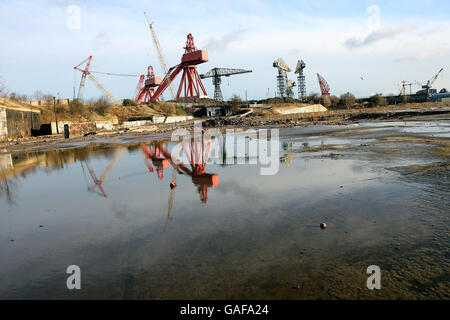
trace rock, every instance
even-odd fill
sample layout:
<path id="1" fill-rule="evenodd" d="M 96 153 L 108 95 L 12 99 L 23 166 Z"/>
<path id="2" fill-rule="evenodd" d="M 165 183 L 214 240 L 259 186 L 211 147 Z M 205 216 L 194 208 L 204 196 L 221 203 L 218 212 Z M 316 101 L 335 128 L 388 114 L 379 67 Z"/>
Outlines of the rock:
<path id="1" fill-rule="evenodd" d="M 327 228 L 327 224 L 325 223 L 321 223 L 320 226 L 321 229 L 324 230 Z"/>
<path id="2" fill-rule="evenodd" d="M 177 186 L 175 182 L 171 181 L 173 182 L 170 182 L 170 188 L 173 189 Z"/>

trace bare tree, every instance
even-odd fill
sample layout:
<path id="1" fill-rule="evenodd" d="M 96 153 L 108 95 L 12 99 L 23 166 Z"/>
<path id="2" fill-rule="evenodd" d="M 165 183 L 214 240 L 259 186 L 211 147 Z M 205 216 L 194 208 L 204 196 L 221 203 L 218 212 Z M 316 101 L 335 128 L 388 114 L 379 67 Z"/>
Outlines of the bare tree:
<path id="1" fill-rule="evenodd" d="M 1 76 L 0 78 L 0 97 L 7 97 L 8 93 L 7 86 L 5 84 L 1 79 Z"/>

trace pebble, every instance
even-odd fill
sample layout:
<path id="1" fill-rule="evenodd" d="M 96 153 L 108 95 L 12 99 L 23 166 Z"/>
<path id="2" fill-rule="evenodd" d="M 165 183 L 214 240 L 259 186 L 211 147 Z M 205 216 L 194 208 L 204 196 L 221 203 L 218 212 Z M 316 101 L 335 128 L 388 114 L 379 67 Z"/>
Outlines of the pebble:
<path id="1" fill-rule="evenodd" d="M 325 223 L 321 223 L 320 226 L 321 229 L 323 230 L 327 228 L 327 224 Z"/>

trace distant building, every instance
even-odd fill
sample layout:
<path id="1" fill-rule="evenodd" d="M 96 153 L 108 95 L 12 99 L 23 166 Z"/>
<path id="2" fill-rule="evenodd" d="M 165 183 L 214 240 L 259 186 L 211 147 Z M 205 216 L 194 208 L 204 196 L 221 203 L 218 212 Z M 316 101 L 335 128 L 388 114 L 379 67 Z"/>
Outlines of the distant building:
<path id="1" fill-rule="evenodd" d="M 230 114 L 230 109 L 225 106 L 205 106 L 200 108 L 193 113 L 194 117 L 213 117 L 226 116 Z"/>

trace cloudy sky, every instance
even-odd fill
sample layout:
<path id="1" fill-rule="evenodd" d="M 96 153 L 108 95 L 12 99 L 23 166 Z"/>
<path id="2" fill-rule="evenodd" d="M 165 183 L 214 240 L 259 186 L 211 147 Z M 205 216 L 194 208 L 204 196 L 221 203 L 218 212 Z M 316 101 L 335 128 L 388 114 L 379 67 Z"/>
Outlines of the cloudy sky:
<path id="1" fill-rule="evenodd" d="M 442 67 L 446 68 L 436 83 L 435 88 L 450 87 L 450 40 L 450 2 L 433 0 L 409 1 L 353 1 L 349 0 L 331 1 L 272 1 L 246 0 L 242 1 L 140 0 L 0 0 L 0 36 L 2 43 L 0 54 L 0 77 L 12 92 L 31 94 L 38 89 L 65 97 L 73 97 L 74 79 L 78 83 L 82 74 L 73 72 L 73 67 L 90 55 L 94 56 L 92 70 L 117 73 L 144 74 L 148 65 L 153 65 L 158 75 L 162 74 L 143 11 L 147 12 L 154 25 L 168 65 L 173 66 L 179 63 L 188 32 L 193 34 L 197 48 L 208 50 L 210 62 L 199 65 L 199 72 L 203 73 L 214 67 L 247 68 L 254 72 L 223 79 L 222 89 L 225 99 L 237 93 L 243 98 L 247 90 L 249 99 L 266 97 L 268 92 L 273 97 L 276 85 L 276 69 L 272 67 L 272 61 L 281 56 L 293 70 L 298 59 L 306 61 L 307 92 L 320 92 L 316 73 L 320 73 L 329 83 L 332 94 L 338 95 L 349 91 L 360 97 L 376 93 L 398 93 L 400 80 L 426 82 Z M 98 75 L 98 79 L 118 98 L 132 97 L 138 79 Z M 85 92 L 86 97 L 97 97 L 102 94 L 88 81 Z M 211 80 L 207 79 L 205 83 L 209 96 L 214 95 Z M 297 76 L 292 73 L 288 77 L 293 79 Z"/>

